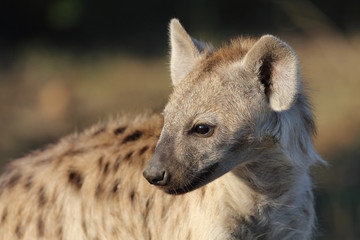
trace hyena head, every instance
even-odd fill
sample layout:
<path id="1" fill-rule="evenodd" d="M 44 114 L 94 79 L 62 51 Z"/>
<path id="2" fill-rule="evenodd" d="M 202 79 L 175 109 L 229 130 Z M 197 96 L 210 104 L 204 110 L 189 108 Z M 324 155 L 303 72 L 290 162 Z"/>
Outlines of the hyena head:
<path id="1" fill-rule="evenodd" d="M 171 64 L 171 74 L 174 90 L 164 111 L 164 125 L 154 155 L 145 168 L 144 176 L 150 183 L 158 186 L 168 193 L 177 194 L 188 192 L 206 184 L 245 162 L 250 161 L 262 152 L 264 148 L 286 149 L 286 142 L 293 141 L 295 146 L 300 146 L 302 151 L 306 153 L 308 146 L 304 143 L 300 144 L 301 140 L 309 141 L 312 149 L 311 136 L 313 125 L 311 114 L 301 90 L 296 56 L 289 46 L 275 37 L 267 34 L 259 39 L 249 39 L 241 38 L 234 40 L 228 45 L 216 50 L 211 46 L 198 41 L 189 36 L 177 20 L 173 19 L 170 24 Z M 286 132 L 294 128 L 304 128 L 293 138 L 303 138 L 299 140 L 286 139 Z"/>

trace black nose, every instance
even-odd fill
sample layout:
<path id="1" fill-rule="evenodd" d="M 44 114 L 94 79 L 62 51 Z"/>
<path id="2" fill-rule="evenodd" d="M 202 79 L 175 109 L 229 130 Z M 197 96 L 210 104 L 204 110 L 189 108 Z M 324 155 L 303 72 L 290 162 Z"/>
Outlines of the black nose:
<path id="1" fill-rule="evenodd" d="M 143 174 L 143 175 L 151 185 L 152 184 L 159 186 L 164 186 L 168 183 L 169 177 L 169 175 L 166 170 L 160 169 L 156 167 L 152 166 L 147 166 L 144 171 Z"/>

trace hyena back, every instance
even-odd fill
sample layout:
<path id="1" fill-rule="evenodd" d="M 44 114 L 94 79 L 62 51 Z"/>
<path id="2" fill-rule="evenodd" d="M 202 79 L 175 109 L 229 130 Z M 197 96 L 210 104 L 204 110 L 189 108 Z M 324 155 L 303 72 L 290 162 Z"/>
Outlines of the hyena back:
<path id="1" fill-rule="evenodd" d="M 310 239 L 314 221 L 313 198 L 309 167 L 317 161 L 322 161 L 313 148 L 311 137 L 315 130 L 313 119 L 300 79 L 296 56 L 290 47 L 275 37 L 267 35 L 257 39 L 239 38 L 218 49 L 191 38 L 175 18 L 170 24 L 171 62 L 171 74 L 174 90 L 162 115 L 158 114 L 140 116 L 134 119 L 126 118 L 97 125 L 81 134 L 77 134 L 64 138 L 58 143 L 14 161 L 8 166 L 0 181 L 0 239 Z"/>

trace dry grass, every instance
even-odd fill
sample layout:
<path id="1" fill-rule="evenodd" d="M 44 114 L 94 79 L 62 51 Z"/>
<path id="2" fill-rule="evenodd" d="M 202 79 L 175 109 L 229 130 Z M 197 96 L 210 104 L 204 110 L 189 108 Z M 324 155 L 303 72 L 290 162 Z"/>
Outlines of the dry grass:
<path id="1" fill-rule="evenodd" d="M 22 156 L 27 150 L 19 145 L 36 140 L 42 142 L 41 138 L 56 138 L 76 128 L 80 129 L 112 114 L 123 112 L 139 112 L 145 109 L 160 109 L 165 102 L 171 89 L 166 58 L 144 59 L 118 54 L 94 54 L 83 57 L 75 56 L 70 53 L 40 49 L 31 49 L 23 52 L 15 62 L 12 68 L 5 70 L 0 70 L 0 156 L 7 158 Z M 318 126 L 317 148 L 325 155 L 334 150 L 343 148 L 359 136 L 360 130 L 360 98 L 358 92 L 360 85 L 360 53 L 360 36 L 353 36 L 348 40 L 336 35 L 318 36 L 309 39 L 288 39 L 300 58 L 303 76 L 307 81 L 317 118 Z"/>
<path id="2" fill-rule="evenodd" d="M 53 141 L 57 138 L 76 129 L 82 129 L 113 114 L 124 112 L 139 112 L 145 109 L 160 109 L 164 104 L 171 89 L 168 77 L 166 58 L 145 60 L 128 56 L 114 55 L 101 55 L 97 54 L 83 58 L 54 51 L 33 50 L 22 53 L 11 69 L 0 71 L 0 130 L 1 134 L 0 143 L 0 157 L 7 159 L 22 156 L 33 147 L 37 147 L 47 141 Z"/>
<path id="3" fill-rule="evenodd" d="M 316 140 L 317 147 L 321 153 L 326 154 L 340 149 L 349 144 L 360 136 L 360 96 L 358 92 L 360 87 L 360 68 L 358 65 L 360 62 L 360 39 L 355 36 L 347 40 L 337 35 L 318 36 L 305 42 L 299 41 L 294 41 L 294 46 L 298 53 L 302 67 L 303 74 L 310 88 L 310 93 L 315 109 L 318 125 L 318 137 Z"/>

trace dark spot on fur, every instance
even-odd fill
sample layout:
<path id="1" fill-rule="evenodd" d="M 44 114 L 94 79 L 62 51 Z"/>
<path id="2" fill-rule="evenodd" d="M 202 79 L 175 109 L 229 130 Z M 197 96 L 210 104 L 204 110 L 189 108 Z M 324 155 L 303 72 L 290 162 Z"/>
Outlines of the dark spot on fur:
<path id="1" fill-rule="evenodd" d="M 73 156 L 81 154 L 87 152 L 87 149 L 81 148 L 79 149 L 71 149 L 67 151 L 64 155 L 65 156 Z"/>
<path id="2" fill-rule="evenodd" d="M 123 140 L 123 144 L 129 142 L 138 140 L 143 134 L 143 132 L 142 132 L 138 130 L 136 131 L 131 134 L 126 136 Z"/>
<path id="3" fill-rule="evenodd" d="M 133 189 L 130 194 L 130 198 L 132 204 L 133 202 L 134 204 L 135 192 Z"/>
<path id="4" fill-rule="evenodd" d="M 43 207 L 46 203 L 45 191 L 44 187 L 41 187 L 39 190 L 38 195 L 39 193 L 38 200 L 39 207 Z"/>
<path id="5" fill-rule="evenodd" d="M 146 225 L 148 221 L 148 217 L 151 207 L 150 208 L 151 203 L 151 200 L 149 199 L 147 199 L 145 206 L 145 208 L 143 214 L 143 220 Z"/>
<path id="6" fill-rule="evenodd" d="M 102 144 L 97 145 L 92 147 L 92 149 L 103 149 L 108 147 L 114 145 L 114 143 L 110 141 L 111 142 L 100 143 Z"/>
<path id="7" fill-rule="evenodd" d="M 23 234 L 22 230 L 21 223 L 20 223 L 16 226 L 15 233 L 18 238 L 22 238 Z"/>
<path id="8" fill-rule="evenodd" d="M 8 214 L 8 210 L 6 207 L 3 211 L 1 219 L 1 223 L 4 223 L 6 220 Z"/>
<path id="9" fill-rule="evenodd" d="M 150 203 L 150 199 L 147 199 L 145 207 L 147 208 L 145 209 L 149 209 L 151 201 Z"/>
<path id="10" fill-rule="evenodd" d="M 93 136 L 96 136 L 104 132 L 105 132 L 106 128 L 104 127 L 99 129 L 93 133 Z"/>
<path id="11" fill-rule="evenodd" d="M 139 155 L 141 155 L 145 153 L 148 149 L 149 147 L 148 146 L 144 146 L 139 152 Z"/>
<path id="12" fill-rule="evenodd" d="M 97 186 L 95 193 L 95 196 L 98 197 L 99 197 L 102 192 L 102 185 L 100 182 Z"/>
<path id="13" fill-rule="evenodd" d="M 70 183 L 79 190 L 81 189 L 83 182 L 83 178 L 80 173 L 74 170 L 70 170 L 69 174 L 69 178 L 68 178 Z"/>
<path id="14" fill-rule="evenodd" d="M 57 232 L 59 239 L 63 239 L 63 228 L 62 224 L 58 224 L 58 228 Z"/>
<path id="15" fill-rule="evenodd" d="M 103 157 L 100 157 L 98 160 L 98 164 L 100 171 L 101 171 L 103 163 Z"/>
<path id="16" fill-rule="evenodd" d="M 8 187 L 11 188 L 15 186 L 20 179 L 21 178 L 21 174 L 19 173 L 17 173 L 13 175 L 9 180 L 7 184 Z"/>
<path id="17" fill-rule="evenodd" d="M 27 177 L 25 183 L 24 187 L 26 190 L 30 190 L 32 186 L 33 182 L 33 176 L 31 175 Z"/>
<path id="18" fill-rule="evenodd" d="M 108 172 L 109 164 L 111 163 L 107 162 L 104 167 L 103 174 L 106 174 Z"/>
<path id="19" fill-rule="evenodd" d="M 114 130 L 114 134 L 117 135 L 121 134 L 126 130 L 126 126 L 122 126 L 124 127 L 120 127 Z"/>
<path id="20" fill-rule="evenodd" d="M 114 167 L 114 171 L 117 172 L 119 168 L 121 161 L 121 157 L 118 157 L 115 162 Z"/>
<path id="21" fill-rule="evenodd" d="M 206 189 L 207 188 L 203 187 L 199 189 L 202 197 L 202 199 L 204 199 L 206 191 Z"/>
<path id="22" fill-rule="evenodd" d="M 44 222 L 42 218 L 40 217 L 39 217 L 37 225 L 38 229 L 38 235 L 39 237 L 43 237 L 44 233 Z"/>
<path id="23" fill-rule="evenodd" d="M 128 152 L 130 153 L 127 153 L 124 159 L 127 160 L 129 160 L 133 154 L 133 152 Z"/>
<path id="24" fill-rule="evenodd" d="M 121 181 L 117 180 L 114 182 L 113 189 L 112 190 L 115 195 L 118 191 L 120 182 Z"/>
<path id="25" fill-rule="evenodd" d="M 87 225 L 85 220 L 83 220 L 82 223 L 82 228 L 85 235 L 86 237 L 88 235 L 87 230 Z"/>

